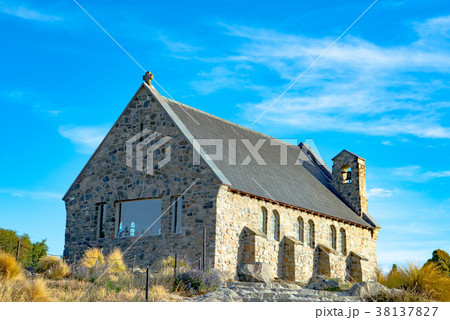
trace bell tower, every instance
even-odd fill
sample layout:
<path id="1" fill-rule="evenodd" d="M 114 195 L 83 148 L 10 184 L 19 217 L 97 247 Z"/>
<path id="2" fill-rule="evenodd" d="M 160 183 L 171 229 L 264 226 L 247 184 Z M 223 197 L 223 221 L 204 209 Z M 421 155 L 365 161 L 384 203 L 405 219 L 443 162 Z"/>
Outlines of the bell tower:
<path id="1" fill-rule="evenodd" d="M 344 150 L 333 158 L 332 175 L 332 184 L 346 203 L 361 217 L 368 213 L 368 204 L 366 186 L 366 173 L 365 160 L 357 155 L 346 150 Z"/>

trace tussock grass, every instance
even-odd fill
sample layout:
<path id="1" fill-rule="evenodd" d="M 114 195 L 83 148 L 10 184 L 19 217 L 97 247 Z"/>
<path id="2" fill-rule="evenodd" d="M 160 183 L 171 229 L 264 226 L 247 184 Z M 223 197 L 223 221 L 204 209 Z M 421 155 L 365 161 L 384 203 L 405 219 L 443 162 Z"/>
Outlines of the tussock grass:
<path id="1" fill-rule="evenodd" d="M 153 270 L 157 272 L 164 271 L 167 269 L 171 269 L 173 273 L 173 270 L 175 266 L 175 258 L 172 256 L 166 256 L 168 257 L 162 259 L 155 263 L 152 267 Z M 177 259 L 177 269 L 180 268 L 180 269 L 189 270 L 191 269 L 191 266 L 189 262 L 183 259 Z"/>
<path id="2" fill-rule="evenodd" d="M 0 302 L 50 302 L 55 301 L 50 295 L 45 282 L 39 279 L 27 281 L 27 280 L 0 281 Z"/>
<path id="3" fill-rule="evenodd" d="M 90 269 L 96 267 L 96 266 L 100 266 L 105 264 L 105 258 L 103 254 L 103 250 L 99 248 L 90 248 L 85 251 L 82 260 L 82 265 Z"/>
<path id="4" fill-rule="evenodd" d="M 390 288 L 397 288 L 405 290 L 405 295 L 410 299 L 414 301 L 426 301 L 430 300 L 445 301 L 450 301 L 450 277 L 445 274 L 436 264 L 426 264 L 421 267 L 414 263 L 409 263 L 406 267 L 392 270 L 387 276 L 382 276 L 378 279 L 380 283 Z"/>
<path id="5" fill-rule="evenodd" d="M 35 271 L 39 273 L 43 273 L 48 277 L 52 279 L 58 279 L 66 277 L 70 272 L 70 267 L 63 261 L 59 258 L 55 256 L 47 256 L 40 259 L 38 263 Z"/>
<path id="6" fill-rule="evenodd" d="M 108 270 L 113 273 L 123 273 L 127 271 L 127 268 L 125 264 L 123 259 L 123 255 L 122 251 L 118 248 L 116 246 L 107 257 L 106 259 L 106 263 L 112 267 Z"/>
<path id="7" fill-rule="evenodd" d="M 10 254 L 0 250 L 0 281 L 9 280 L 19 280 L 24 278 L 21 265 L 17 262 L 14 256 Z"/>

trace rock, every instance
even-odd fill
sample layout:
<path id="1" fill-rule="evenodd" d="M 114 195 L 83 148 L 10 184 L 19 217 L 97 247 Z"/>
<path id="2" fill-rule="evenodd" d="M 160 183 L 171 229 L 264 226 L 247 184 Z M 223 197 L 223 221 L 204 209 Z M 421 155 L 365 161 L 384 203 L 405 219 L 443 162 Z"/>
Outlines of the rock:
<path id="1" fill-rule="evenodd" d="M 265 263 L 258 262 L 251 264 L 244 264 L 239 267 L 237 273 L 240 280 L 241 281 L 251 282 L 255 282 L 270 283 L 270 273 L 269 266 Z"/>
<path id="2" fill-rule="evenodd" d="M 33 278 L 33 273 L 26 269 L 23 270 L 23 274 L 24 274 L 26 278 L 31 279 Z"/>
<path id="3" fill-rule="evenodd" d="M 220 279 L 224 281 L 233 281 L 237 280 L 235 274 L 231 272 L 227 271 L 220 270 L 218 269 L 214 269 L 214 272 L 219 275 Z"/>
<path id="4" fill-rule="evenodd" d="M 339 282 L 335 280 L 333 280 L 321 279 L 311 283 L 307 286 L 308 289 L 319 290 L 328 290 L 336 288 L 339 288 Z"/>
<path id="5" fill-rule="evenodd" d="M 228 288 L 220 288 L 219 290 L 203 295 L 194 299 L 194 301 L 207 302 L 235 302 L 242 301 L 241 297 L 235 292 L 232 290 Z"/>
<path id="6" fill-rule="evenodd" d="M 363 298 L 369 298 L 373 296 L 377 295 L 381 293 L 385 293 L 389 295 L 392 294 L 391 289 L 390 289 L 379 283 L 374 281 L 370 281 L 372 282 L 360 282 L 355 284 L 348 292 L 351 296 L 357 296 Z"/>

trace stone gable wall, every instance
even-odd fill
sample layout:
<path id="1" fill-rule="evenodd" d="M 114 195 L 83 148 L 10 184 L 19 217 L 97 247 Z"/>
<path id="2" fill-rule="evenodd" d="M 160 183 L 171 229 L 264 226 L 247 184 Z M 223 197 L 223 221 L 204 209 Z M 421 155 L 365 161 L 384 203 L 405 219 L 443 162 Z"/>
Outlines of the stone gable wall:
<path id="1" fill-rule="evenodd" d="M 106 253 L 116 246 L 125 251 L 135 241 L 137 237 L 115 238 L 117 201 L 162 197 L 162 212 L 168 211 L 161 219 L 161 236 L 144 236 L 126 252 L 125 258 L 130 266 L 136 260 L 136 265 L 144 265 L 155 261 L 162 257 L 176 253 L 180 257 L 198 263 L 202 250 L 202 228 L 207 227 L 207 260 L 214 261 L 215 225 L 215 216 L 216 198 L 220 182 L 203 161 L 200 166 L 193 166 L 193 151 L 192 147 L 158 103 L 145 89 L 141 89 L 127 108 L 98 151 L 77 180 L 65 198 L 67 214 L 64 256 L 78 259 L 89 246 L 101 246 Z M 171 145 L 171 161 L 160 169 L 155 170 L 152 176 L 126 166 L 126 155 L 125 148 L 127 140 L 141 131 L 142 127 L 173 138 L 167 143 Z M 180 196 L 197 178 L 200 178 L 184 196 L 182 216 L 182 234 L 172 234 L 172 210 L 168 209 L 172 202 L 172 196 Z M 97 239 L 97 216 L 96 207 L 97 203 L 105 203 L 106 222 L 104 239 Z M 155 163 L 164 158 L 163 149 L 155 154 Z"/>
<path id="2" fill-rule="evenodd" d="M 378 229 L 370 230 L 305 212 L 297 209 L 289 208 L 260 199 L 230 191 L 227 186 L 221 186 L 217 199 L 216 248 L 215 263 L 220 269 L 235 273 L 239 264 L 247 261 L 266 262 L 270 267 L 273 278 L 289 278 L 293 268 L 289 266 L 284 271 L 284 266 L 290 261 L 295 260 L 294 277 L 296 281 L 308 281 L 312 276 L 318 274 L 321 257 L 329 257 L 329 277 L 349 280 L 350 266 L 350 252 L 354 251 L 370 260 L 362 262 L 362 279 L 367 280 L 374 280 L 376 276 L 377 259 L 376 254 L 376 241 Z M 254 237 L 245 234 L 244 229 L 248 226 L 262 233 L 260 225 L 261 207 L 266 207 L 269 218 L 272 210 L 277 210 L 280 216 L 280 240 L 273 240 L 266 236 L 255 235 Z M 326 255 L 320 255 L 320 249 L 316 246 L 320 243 L 330 248 L 330 228 L 333 224 L 337 231 L 337 250 L 332 250 Z M 296 222 L 299 215 L 303 218 L 305 227 L 303 243 L 293 243 L 289 240 L 285 249 L 285 236 L 292 238 L 297 238 Z M 306 246 L 307 233 L 307 228 L 309 219 L 315 223 L 315 249 Z M 345 228 L 347 241 L 347 251 L 345 255 L 340 254 L 340 228 Z M 292 254 L 285 253 L 291 247 L 296 251 Z M 268 225 L 270 230 L 271 225 L 269 221 Z"/>

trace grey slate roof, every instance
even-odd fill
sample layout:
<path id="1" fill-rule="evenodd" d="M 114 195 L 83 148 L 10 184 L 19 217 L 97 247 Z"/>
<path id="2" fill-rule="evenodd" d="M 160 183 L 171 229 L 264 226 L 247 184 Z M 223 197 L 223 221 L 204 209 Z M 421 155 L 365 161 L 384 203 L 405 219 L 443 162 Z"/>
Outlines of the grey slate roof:
<path id="1" fill-rule="evenodd" d="M 223 160 L 211 160 L 222 178 L 221 180 L 232 188 L 240 191 L 320 213 L 360 225 L 368 227 L 374 227 L 361 218 L 340 199 L 331 185 L 329 168 L 314 153 L 306 144 L 298 146 L 285 143 L 287 150 L 287 165 L 280 165 L 280 146 L 270 144 L 269 139 L 273 138 L 253 130 L 241 126 L 164 97 L 165 100 L 163 104 L 168 105 L 188 132 L 194 139 L 223 139 Z M 254 145 L 261 139 L 267 139 L 258 151 L 266 165 L 261 165 L 256 162 L 244 143 L 243 138 Z M 229 161 L 229 140 L 236 140 L 236 165 Z M 216 151 L 214 146 L 201 146 L 207 154 L 213 155 Z M 241 164 L 248 155 L 252 159 L 248 165 Z M 299 157 L 301 147 L 307 154 Z"/>

